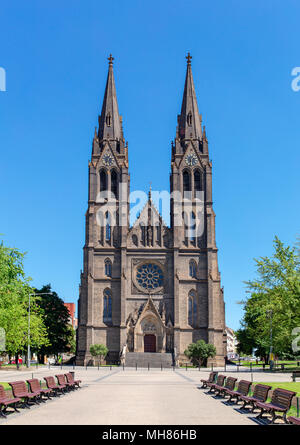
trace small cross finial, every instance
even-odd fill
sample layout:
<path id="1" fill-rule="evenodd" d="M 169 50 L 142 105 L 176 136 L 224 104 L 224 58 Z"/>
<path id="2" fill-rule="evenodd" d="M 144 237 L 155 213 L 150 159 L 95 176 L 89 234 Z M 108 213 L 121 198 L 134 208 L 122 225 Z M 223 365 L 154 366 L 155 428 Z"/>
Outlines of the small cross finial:
<path id="1" fill-rule="evenodd" d="M 111 53 L 109 57 L 108 58 L 110 67 L 111 65 L 112 67 L 113 63 L 114 58 L 113 58 Z"/>
<path id="2" fill-rule="evenodd" d="M 187 56 L 186 57 L 188 66 L 189 65 L 191 65 L 191 61 L 192 57 L 190 54 L 190 53 L 189 51 Z"/>

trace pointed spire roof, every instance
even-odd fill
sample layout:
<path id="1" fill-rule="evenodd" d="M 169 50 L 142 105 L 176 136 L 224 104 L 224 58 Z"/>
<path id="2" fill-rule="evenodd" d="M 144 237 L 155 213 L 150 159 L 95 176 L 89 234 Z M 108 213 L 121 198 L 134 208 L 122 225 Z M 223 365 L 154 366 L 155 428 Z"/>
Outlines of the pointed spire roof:
<path id="1" fill-rule="evenodd" d="M 105 91 L 102 108 L 101 115 L 99 118 L 99 139 L 101 140 L 105 138 L 116 140 L 122 138 L 122 129 L 120 115 L 119 115 L 115 83 L 113 69 L 113 61 L 114 59 L 110 53 L 109 59 L 109 67 Z"/>
<path id="2" fill-rule="evenodd" d="M 178 121 L 178 129 L 179 137 L 183 139 L 197 138 L 201 139 L 202 135 L 201 122 L 201 118 L 199 114 L 194 84 L 192 72 L 191 63 L 192 56 L 188 52 L 187 61 L 187 66 L 185 82 L 182 104 L 181 111 Z"/>

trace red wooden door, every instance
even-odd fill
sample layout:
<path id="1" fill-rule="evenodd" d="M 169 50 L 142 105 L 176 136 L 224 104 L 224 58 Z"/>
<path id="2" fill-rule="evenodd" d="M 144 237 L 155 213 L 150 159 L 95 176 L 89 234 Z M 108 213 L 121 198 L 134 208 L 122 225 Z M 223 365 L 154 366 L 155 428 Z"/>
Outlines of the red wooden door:
<path id="1" fill-rule="evenodd" d="M 152 334 L 148 334 L 144 336 L 144 352 L 156 352 L 156 336 Z"/>

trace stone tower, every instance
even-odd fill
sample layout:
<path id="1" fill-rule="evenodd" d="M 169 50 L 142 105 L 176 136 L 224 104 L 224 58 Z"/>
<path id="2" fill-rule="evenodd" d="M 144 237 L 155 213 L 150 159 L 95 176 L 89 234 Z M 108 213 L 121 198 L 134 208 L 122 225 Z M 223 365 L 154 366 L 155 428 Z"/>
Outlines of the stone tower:
<path id="1" fill-rule="evenodd" d="M 77 364 L 85 364 L 92 360 L 89 350 L 91 344 L 104 343 L 109 349 L 108 362 L 118 362 L 121 355 L 150 352 L 172 354 L 177 361 L 185 360 L 184 351 L 190 343 L 202 339 L 215 345 L 218 353 L 212 362 L 219 365 L 224 363 L 226 340 L 223 292 L 220 285 L 215 238 L 214 214 L 212 206 L 212 165 L 209 159 L 207 139 L 198 109 L 191 67 L 191 56 L 188 54 L 186 76 L 181 111 L 179 116 L 175 140 L 172 144 L 170 186 L 170 228 L 165 224 L 152 200 L 151 189 L 143 208 L 133 225 L 129 226 L 129 196 L 128 147 L 123 137 L 122 119 L 119 114 L 113 70 L 113 58 L 109 56 L 109 69 L 99 124 L 93 139 L 91 160 L 89 164 L 89 197 L 86 218 L 86 236 L 84 248 L 84 266 L 81 278 L 78 312 L 79 322 L 77 337 Z"/>
<path id="2" fill-rule="evenodd" d="M 170 189 L 173 194 L 171 200 L 171 226 L 173 242 L 174 286 L 174 343 L 178 348 L 180 357 L 187 345 L 200 339 L 215 345 L 217 349 L 217 355 L 214 362 L 218 364 L 224 364 L 226 339 L 225 334 L 225 311 L 223 295 L 223 290 L 220 285 L 220 274 L 218 268 L 217 249 L 215 239 L 215 216 L 212 205 L 212 164 L 209 159 L 208 144 L 204 126 L 202 132 L 202 117 L 199 113 L 191 66 L 191 57 L 188 53 L 186 76 L 181 111 L 179 116 L 175 140 L 172 144 Z"/>

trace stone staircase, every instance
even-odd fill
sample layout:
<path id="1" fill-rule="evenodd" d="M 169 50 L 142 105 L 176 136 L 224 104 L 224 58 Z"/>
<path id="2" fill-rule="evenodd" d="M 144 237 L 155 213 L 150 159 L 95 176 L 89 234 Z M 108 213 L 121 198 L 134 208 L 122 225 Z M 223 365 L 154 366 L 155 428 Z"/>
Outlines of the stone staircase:
<path id="1" fill-rule="evenodd" d="M 141 352 L 137 353 L 131 352 L 127 352 L 125 358 L 125 366 L 128 367 L 148 368 L 148 363 L 150 368 L 161 368 L 161 366 L 164 368 L 171 368 L 173 364 L 173 360 L 172 353 L 145 353 Z"/>

